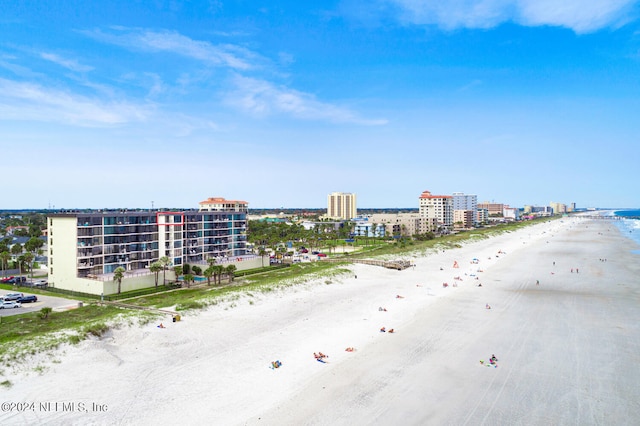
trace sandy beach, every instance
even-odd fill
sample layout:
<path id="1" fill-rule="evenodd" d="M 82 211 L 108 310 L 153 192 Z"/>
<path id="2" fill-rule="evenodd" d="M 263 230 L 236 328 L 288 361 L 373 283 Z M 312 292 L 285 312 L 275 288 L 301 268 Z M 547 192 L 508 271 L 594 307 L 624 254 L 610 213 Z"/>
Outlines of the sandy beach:
<path id="1" fill-rule="evenodd" d="M 29 362 L 3 372 L 14 386 L 2 390 L 2 401 L 36 404 L 32 409 L 2 411 L 1 424 L 150 424 L 283 425 L 407 425 L 442 424 L 461 425 L 638 424 L 640 420 L 640 256 L 631 252 L 639 246 L 624 237 L 610 221 L 571 218 L 540 224 L 486 240 L 416 258 L 415 267 L 400 272 L 367 265 L 350 265 L 352 273 L 270 293 L 246 295 L 197 313 L 187 313 L 179 323 L 164 322 L 165 330 L 152 325 L 116 328 L 102 338 L 63 348 L 43 364 L 45 371 L 37 372 Z M 313 354 L 320 351 L 329 356 L 324 364 L 315 360 Z M 283 363 L 279 369 L 269 368 L 276 359 Z M 499 359 L 494 366 L 488 362 L 492 353 Z"/>

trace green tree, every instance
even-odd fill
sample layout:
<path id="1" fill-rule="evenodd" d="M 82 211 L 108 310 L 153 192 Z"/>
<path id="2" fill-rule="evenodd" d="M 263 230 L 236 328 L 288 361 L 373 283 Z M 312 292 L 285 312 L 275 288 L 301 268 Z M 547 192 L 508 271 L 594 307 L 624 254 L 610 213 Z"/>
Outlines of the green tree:
<path id="1" fill-rule="evenodd" d="M 121 284 L 122 280 L 124 277 L 125 269 L 122 267 L 117 267 L 114 272 L 114 280 L 118 283 L 117 294 L 121 294 Z"/>
<path id="2" fill-rule="evenodd" d="M 264 246 L 263 246 L 259 248 L 259 252 L 258 253 L 261 258 L 262 267 L 264 268 L 264 257 L 267 253 L 267 252 Z"/>
<path id="3" fill-rule="evenodd" d="M 1 262 L 5 277 L 6 275 L 6 271 L 8 268 L 8 263 L 11 258 L 10 252 L 6 251 L 2 251 L 0 254 L 0 262 Z"/>
<path id="4" fill-rule="evenodd" d="M 190 287 L 190 283 L 194 281 L 194 275 L 189 273 L 183 275 L 183 278 L 185 282 L 187 287 Z"/>
<path id="5" fill-rule="evenodd" d="M 173 271 L 174 271 L 176 277 L 176 281 L 179 281 L 179 276 L 183 274 L 183 268 L 181 265 L 177 265 L 173 267 Z"/>
<path id="6" fill-rule="evenodd" d="M 21 255 L 23 252 L 23 247 L 21 244 L 17 243 L 11 247 L 11 254 L 17 255 Z"/>
<path id="7" fill-rule="evenodd" d="M 169 257 L 165 256 L 164 256 L 160 258 L 158 262 L 160 263 L 163 269 L 163 284 L 166 285 L 166 269 L 171 265 L 171 261 Z"/>
<path id="8" fill-rule="evenodd" d="M 150 272 L 154 273 L 155 277 L 155 285 L 156 289 L 158 287 L 159 273 L 161 271 L 164 269 L 161 263 L 159 262 L 153 262 L 149 267 Z"/>
<path id="9" fill-rule="evenodd" d="M 214 272 L 214 277 L 218 277 L 217 278 L 218 284 L 221 284 L 221 278 L 225 268 L 221 265 L 215 265 L 212 267 Z M 215 282 L 215 278 L 214 279 Z"/>
<path id="10" fill-rule="evenodd" d="M 213 275 L 213 268 L 214 267 L 210 266 L 203 271 L 203 275 L 207 278 L 207 285 L 211 286 L 211 278 Z"/>
<path id="11" fill-rule="evenodd" d="M 202 273 L 202 268 L 197 265 L 193 265 L 191 269 L 193 274 L 197 276 L 201 275 Z"/>
<path id="12" fill-rule="evenodd" d="M 227 273 L 229 279 L 229 283 L 230 283 L 234 280 L 235 274 L 234 274 L 237 269 L 235 265 L 231 264 L 232 265 L 228 265 L 225 269 L 226 274 Z"/>
<path id="13" fill-rule="evenodd" d="M 38 251 L 38 250 L 42 248 L 44 244 L 44 241 L 39 238 L 33 237 L 32 237 L 25 243 L 24 248 L 25 250 L 35 255 Z"/>
<path id="14" fill-rule="evenodd" d="M 27 252 L 21 256 L 25 265 L 26 265 L 27 269 L 26 271 L 27 273 L 31 272 L 31 279 L 33 279 L 33 264 L 35 257 L 33 253 Z"/>

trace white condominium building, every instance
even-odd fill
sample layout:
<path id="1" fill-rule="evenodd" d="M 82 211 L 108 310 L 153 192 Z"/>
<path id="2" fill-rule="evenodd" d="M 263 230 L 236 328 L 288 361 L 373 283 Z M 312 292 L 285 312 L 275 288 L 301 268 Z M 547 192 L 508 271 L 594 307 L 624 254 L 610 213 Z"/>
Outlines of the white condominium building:
<path id="1" fill-rule="evenodd" d="M 450 227 L 453 223 L 453 197 L 450 195 L 433 195 L 428 191 L 424 191 L 419 198 L 419 216 L 436 220 L 438 226 Z"/>
<path id="2" fill-rule="evenodd" d="M 328 195 L 327 210 L 327 217 L 335 219 L 349 220 L 357 216 L 356 195 L 352 193 L 334 192 Z"/>
<path id="3" fill-rule="evenodd" d="M 213 257 L 220 263 L 234 262 L 238 270 L 259 266 L 259 260 L 254 262 L 246 250 L 247 203 L 243 201 L 230 201 L 219 198 L 210 198 L 201 202 L 198 210 L 171 211 L 151 210 L 133 210 L 78 211 L 53 214 L 48 217 L 49 285 L 56 288 L 98 295 L 109 295 L 117 292 L 117 286 L 114 280 L 114 271 L 121 266 L 126 272 L 121 286 L 123 291 L 127 291 L 154 286 L 156 277 L 149 270 L 150 265 L 164 257 L 168 257 L 171 265 L 200 265 L 204 270 L 208 265 L 208 260 Z"/>

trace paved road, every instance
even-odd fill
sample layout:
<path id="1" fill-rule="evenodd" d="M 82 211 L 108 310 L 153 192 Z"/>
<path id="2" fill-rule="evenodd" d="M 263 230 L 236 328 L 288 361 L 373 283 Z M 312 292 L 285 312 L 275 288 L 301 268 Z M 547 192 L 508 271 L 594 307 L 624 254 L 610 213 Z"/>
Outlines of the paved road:
<path id="1" fill-rule="evenodd" d="M 20 314 L 28 312 L 38 311 L 44 307 L 51 307 L 54 311 L 58 310 L 62 310 L 66 307 L 76 307 L 79 301 L 70 299 L 40 295 L 37 295 L 38 301 L 34 303 L 24 303 L 21 308 L 7 309 L 0 309 L 0 316 L 7 316 Z M 8 293 L 12 293 L 14 291 L 0 290 L 0 296 L 3 296 Z M 24 292 L 23 295 L 29 295 L 32 293 Z"/>

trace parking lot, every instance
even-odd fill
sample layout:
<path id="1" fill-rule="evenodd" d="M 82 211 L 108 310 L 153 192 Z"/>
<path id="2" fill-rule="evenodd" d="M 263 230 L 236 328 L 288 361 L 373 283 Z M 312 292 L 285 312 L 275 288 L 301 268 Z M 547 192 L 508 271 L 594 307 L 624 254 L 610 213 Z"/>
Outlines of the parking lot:
<path id="1" fill-rule="evenodd" d="M 23 303 L 21 308 L 4 309 L 0 309 L 0 317 L 15 315 L 30 312 L 38 311 L 44 307 L 50 307 L 55 311 L 78 306 L 78 301 L 59 297 L 46 296 L 38 294 L 36 294 L 38 301 L 33 303 Z M 33 294 L 28 292 L 20 291 L 0 290 L 0 297 L 10 293 L 22 292 L 25 296 Z"/>

